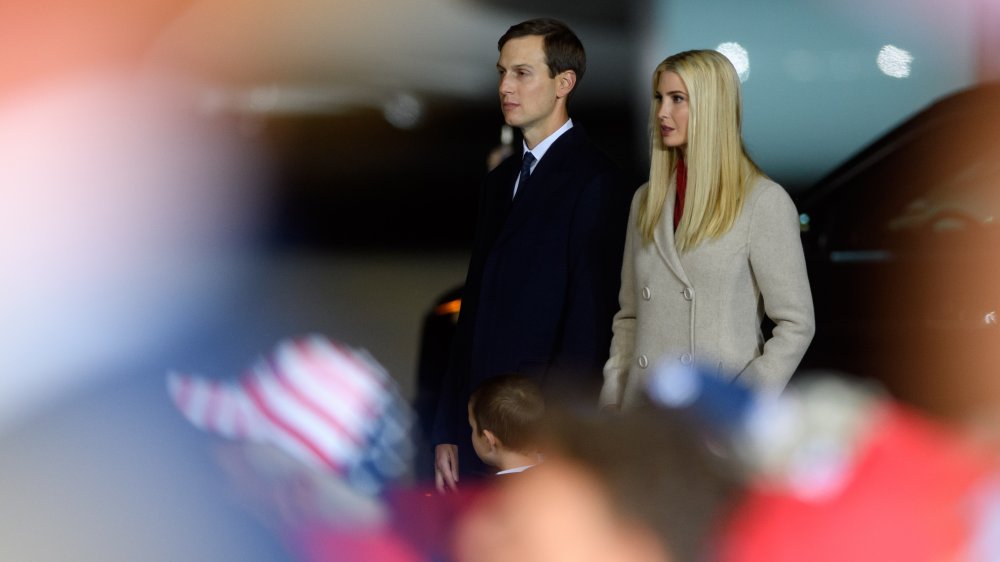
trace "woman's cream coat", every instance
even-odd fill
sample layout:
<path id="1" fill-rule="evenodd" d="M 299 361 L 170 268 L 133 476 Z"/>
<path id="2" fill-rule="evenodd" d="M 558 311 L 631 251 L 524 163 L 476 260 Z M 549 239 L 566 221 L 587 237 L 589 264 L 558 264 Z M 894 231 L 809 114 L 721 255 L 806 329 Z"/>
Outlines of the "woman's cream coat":
<path id="1" fill-rule="evenodd" d="M 813 306 L 800 237 L 797 209 L 783 188 L 769 179 L 760 178 L 750 188 L 742 210 L 732 229 L 719 238 L 707 240 L 680 256 L 675 249 L 672 225 L 676 189 L 671 184 L 653 242 L 646 242 L 638 226 L 638 207 L 648 186 L 641 187 L 633 197 L 622 269 L 619 312 L 614 316 L 610 357 L 605 367 L 600 403 L 628 408 L 642 395 L 648 374 L 659 361 L 695 363 L 730 379 L 737 379 L 757 389 L 781 391 L 797 367 L 815 333 Z M 760 327 L 764 312 L 776 325 L 771 338 L 764 342 Z"/>

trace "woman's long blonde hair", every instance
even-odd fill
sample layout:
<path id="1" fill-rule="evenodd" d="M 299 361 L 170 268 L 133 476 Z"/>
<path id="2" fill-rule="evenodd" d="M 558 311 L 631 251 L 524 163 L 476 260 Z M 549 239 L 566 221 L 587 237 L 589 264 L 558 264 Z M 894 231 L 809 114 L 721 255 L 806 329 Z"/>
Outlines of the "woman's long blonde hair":
<path id="1" fill-rule="evenodd" d="M 659 64 L 653 73 L 653 90 L 654 96 L 662 72 L 674 72 L 682 79 L 688 92 L 689 109 L 686 147 L 683 154 L 687 168 L 687 186 L 682 217 L 675 232 L 676 249 L 681 252 L 692 249 L 707 238 L 715 238 L 729 231 L 740 214 L 749 184 L 763 174 L 746 152 L 741 135 L 741 99 L 739 78 L 731 62 L 721 53 L 711 50 L 694 50 L 675 54 Z M 638 224 L 646 242 L 652 241 L 656 227 L 661 218 L 671 176 L 675 174 L 677 162 L 682 155 L 680 148 L 666 147 L 662 141 L 657 120 L 658 104 L 654 102 L 650 116 L 651 160 L 649 185 L 639 210 Z"/>

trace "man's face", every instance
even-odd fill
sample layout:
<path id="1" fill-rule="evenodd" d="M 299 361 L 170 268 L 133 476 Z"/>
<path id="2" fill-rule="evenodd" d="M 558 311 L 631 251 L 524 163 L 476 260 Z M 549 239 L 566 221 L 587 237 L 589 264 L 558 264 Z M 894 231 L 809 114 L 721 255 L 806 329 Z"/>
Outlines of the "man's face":
<path id="1" fill-rule="evenodd" d="M 527 135 L 534 129 L 547 130 L 558 117 L 557 107 L 559 75 L 551 77 L 544 50 L 544 37 L 535 35 L 511 39 L 502 47 L 497 65 L 499 83 L 498 87 L 502 112 L 507 124 L 522 129 Z"/>

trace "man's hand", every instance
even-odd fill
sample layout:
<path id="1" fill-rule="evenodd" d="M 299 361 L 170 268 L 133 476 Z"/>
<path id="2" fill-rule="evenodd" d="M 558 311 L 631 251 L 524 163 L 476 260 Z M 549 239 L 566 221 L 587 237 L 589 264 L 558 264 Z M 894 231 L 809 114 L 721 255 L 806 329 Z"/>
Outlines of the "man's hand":
<path id="1" fill-rule="evenodd" d="M 435 481 L 438 492 L 445 493 L 449 490 L 453 491 L 457 490 L 457 484 L 459 479 L 458 472 L 458 449 L 457 445 L 451 444 L 440 444 L 435 447 Z"/>

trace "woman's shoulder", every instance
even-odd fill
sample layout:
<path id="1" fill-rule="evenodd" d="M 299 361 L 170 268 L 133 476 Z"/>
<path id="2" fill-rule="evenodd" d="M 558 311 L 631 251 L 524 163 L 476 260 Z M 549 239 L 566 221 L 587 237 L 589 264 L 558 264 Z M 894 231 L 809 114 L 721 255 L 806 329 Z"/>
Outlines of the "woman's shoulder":
<path id="1" fill-rule="evenodd" d="M 751 224 L 762 224 L 770 226 L 783 223 L 787 220 L 793 220 L 798 221 L 798 213 L 796 205 L 785 188 L 769 178 L 761 176 L 754 180 L 751 185 L 746 204 Z"/>
<path id="2" fill-rule="evenodd" d="M 749 182 L 749 193 L 752 199 L 767 194 L 774 196 L 775 193 L 779 192 L 787 194 L 787 191 L 779 184 L 767 176 L 759 175 Z"/>
<path id="3" fill-rule="evenodd" d="M 752 209 L 762 204 L 765 205 L 794 206 L 791 196 L 788 193 L 780 184 L 765 176 L 759 176 L 750 182 L 747 201 Z"/>
<path id="4" fill-rule="evenodd" d="M 640 205 L 643 200 L 644 202 L 649 186 L 649 182 L 647 181 L 640 185 L 638 189 L 635 190 L 632 200 L 632 207 L 633 209 Z"/>

